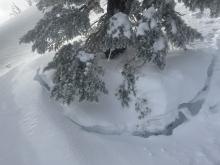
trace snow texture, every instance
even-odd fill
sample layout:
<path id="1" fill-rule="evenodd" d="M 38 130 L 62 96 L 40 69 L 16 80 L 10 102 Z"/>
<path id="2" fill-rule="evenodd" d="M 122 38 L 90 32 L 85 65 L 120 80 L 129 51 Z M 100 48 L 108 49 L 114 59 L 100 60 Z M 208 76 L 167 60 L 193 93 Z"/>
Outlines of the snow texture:
<path id="1" fill-rule="evenodd" d="M 143 36 L 146 34 L 144 33 L 150 30 L 148 23 L 144 22 L 140 22 L 142 23 L 138 23 L 140 24 L 138 25 L 136 35 L 139 36 Z"/>
<path id="2" fill-rule="evenodd" d="M 122 35 L 128 38 L 128 40 L 131 36 L 131 27 L 130 22 L 127 15 L 121 12 L 120 12 L 116 14 L 110 19 L 110 26 L 107 33 L 109 34 L 107 35 L 112 35 L 113 38 L 119 38 L 121 34 Z M 122 28 L 122 32 L 121 30 Z"/>
<path id="3" fill-rule="evenodd" d="M 143 36 L 147 34 L 144 34 L 148 31 L 150 31 L 150 30 L 155 28 L 156 26 L 157 28 L 157 21 L 155 19 L 156 9 L 153 7 L 148 8 L 150 9 L 144 10 L 143 15 L 143 17 L 147 20 L 141 20 L 138 25 L 137 28 L 136 35 L 139 36 Z"/>
<path id="4" fill-rule="evenodd" d="M 120 104 L 115 100 L 114 93 L 116 85 L 121 82 L 120 69 L 120 61 L 111 63 L 103 62 L 107 67 L 105 80 L 107 85 L 113 91 L 101 98 L 99 104 L 79 103 L 68 106 L 61 105 L 50 98 L 45 86 L 51 86 L 50 82 L 51 72 L 42 73 L 39 69 L 44 67 L 54 57 L 49 54 L 42 56 L 32 54 L 29 45 L 21 46 L 17 44 L 19 38 L 26 30 L 31 29 L 41 15 L 36 9 L 32 9 L 4 25 L 0 29 L 0 133 L 0 164 L 5 165 L 74 165 L 148 165 L 220 165 L 220 159 L 220 87 L 220 59 L 219 55 L 220 41 L 220 20 L 215 18 L 210 19 L 205 16 L 198 19 L 197 11 L 184 17 L 204 34 L 205 40 L 194 43 L 188 51 L 175 50 L 170 53 L 167 62 L 167 66 L 164 71 L 158 71 L 155 67 L 148 65 L 141 71 L 137 85 L 140 96 L 146 96 L 152 109 L 152 113 L 143 121 L 139 121 L 132 107 L 126 110 L 120 109 Z M 134 134 L 139 136 L 142 130 L 146 130 L 144 137 L 149 132 L 154 135 L 146 139 L 130 135 L 136 130 Z M 161 129 L 166 126 L 173 129 L 172 134 Z M 180 6 L 178 10 L 186 10 Z M 155 136 L 161 134 L 170 136 Z M 172 121 L 174 123 L 166 125 Z M 137 124 L 141 127 L 136 128 Z"/>

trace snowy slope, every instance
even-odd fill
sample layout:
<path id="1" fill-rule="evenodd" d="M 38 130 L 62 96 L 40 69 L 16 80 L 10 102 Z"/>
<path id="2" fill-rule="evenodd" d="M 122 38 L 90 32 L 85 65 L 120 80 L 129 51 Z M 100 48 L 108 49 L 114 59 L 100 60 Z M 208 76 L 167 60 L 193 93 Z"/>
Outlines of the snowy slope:
<path id="1" fill-rule="evenodd" d="M 0 75 L 4 74 L 6 72 L 12 68 L 17 64 L 22 61 L 28 58 L 31 58 L 29 54 L 33 55 L 33 53 L 31 53 L 30 45 L 19 45 L 19 39 L 29 30 L 34 27 L 34 26 L 41 16 L 42 16 L 40 12 L 35 8 L 32 8 L 28 10 L 15 17 L 1 25 L 0 30 L 0 53 L 1 51 L 0 60 Z"/>
<path id="2" fill-rule="evenodd" d="M 15 164 L 18 165 L 58 165 L 62 164 L 87 165 L 164 165 L 219 165 L 220 163 L 220 86 L 220 63 L 218 45 L 214 42 L 218 33 L 212 39 L 212 44 L 216 47 L 206 47 L 206 49 L 199 49 L 201 43 L 197 43 L 197 49 L 186 51 L 178 51 L 172 52 L 168 60 L 167 68 L 162 72 L 151 66 L 147 66 L 147 71 L 141 74 L 145 83 L 138 85 L 139 89 L 143 88 L 150 100 L 155 110 L 151 116 L 153 119 L 162 118 L 166 118 L 167 114 L 174 114 L 180 103 L 192 103 L 197 99 L 204 99 L 204 103 L 199 113 L 195 116 L 188 114 L 189 120 L 176 128 L 171 136 L 152 136 L 148 138 L 143 138 L 120 133 L 120 131 L 124 131 L 126 127 L 135 126 L 137 121 L 135 112 L 131 108 L 127 110 L 119 109 L 119 103 L 111 96 L 115 93 L 110 93 L 110 96 L 103 97 L 100 104 L 74 104 L 70 107 L 62 106 L 49 98 L 49 93 L 35 80 L 39 78 L 35 76 L 38 68 L 43 68 L 52 57 L 51 55 L 38 56 L 30 52 L 30 46 L 26 45 L 19 46 L 17 43 L 19 36 L 34 25 L 32 23 L 36 22 L 40 16 L 35 9 L 34 11 L 29 11 L 15 21 L 9 23 L 0 29 L 0 74 L 0 113 L 0 164 L 7 165 Z M 104 135 L 80 128 L 65 116 L 71 114 L 71 118 L 79 121 L 86 125 L 103 125 L 111 129 L 118 131 L 118 135 Z M 206 83 L 209 82 L 207 90 L 196 97 L 200 92 Z M 117 75 L 114 70 L 109 72 L 108 75 Z M 210 74 L 208 68 L 213 65 L 212 74 Z M 120 69 L 116 61 L 114 69 Z M 109 78 L 107 86 L 111 85 L 112 80 Z M 95 132 L 100 132 L 100 127 L 95 127 L 97 131 Z M 213 56 L 216 56 L 214 62 L 212 65 Z M 4 67 L 11 63 L 10 68 Z M 216 26 L 216 19 L 213 26 Z M 28 26 L 26 22 L 30 23 Z"/>

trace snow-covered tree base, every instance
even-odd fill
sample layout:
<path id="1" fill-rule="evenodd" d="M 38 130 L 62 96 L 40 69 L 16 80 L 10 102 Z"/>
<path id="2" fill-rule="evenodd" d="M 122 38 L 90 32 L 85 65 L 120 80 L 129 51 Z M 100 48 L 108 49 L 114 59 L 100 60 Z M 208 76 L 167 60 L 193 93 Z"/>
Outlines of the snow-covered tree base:
<path id="1" fill-rule="evenodd" d="M 218 16 L 220 1 L 212 0 L 209 2 L 203 1 L 188 1 L 180 0 L 177 2 L 173 0 L 141 0 L 143 1 L 135 0 L 128 1 L 120 0 L 110 0 L 106 1 L 108 10 L 104 10 L 100 0 L 70 0 L 52 1 L 40 0 L 37 5 L 39 9 L 44 12 L 44 17 L 38 23 L 33 30 L 29 31 L 21 40 L 21 42 L 28 43 L 33 43 L 32 49 L 40 53 L 44 53 L 48 51 L 57 51 L 55 57 L 46 69 L 51 68 L 56 70 L 53 80 L 54 85 L 52 92 L 52 97 L 68 104 L 75 100 L 97 102 L 101 94 L 107 94 L 108 89 L 105 85 L 106 82 L 101 78 L 107 69 L 105 65 L 100 66 L 100 55 L 109 52 L 108 56 L 108 60 L 112 59 L 115 50 L 134 49 L 134 53 L 125 59 L 121 64 L 121 68 L 116 72 L 121 72 L 123 78 L 121 83 L 118 83 L 118 87 L 116 92 L 116 97 L 120 100 L 122 106 L 129 106 L 133 97 L 138 101 L 134 104 L 136 111 L 140 112 L 140 117 L 146 115 L 148 110 L 147 103 L 147 98 L 139 97 L 136 87 L 139 72 L 146 63 L 155 64 L 162 70 L 165 68 L 166 60 L 170 45 L 179 48 L 186 49 L 188 45 L 192 42 L 203 38 L 201 34 L 195 29 L 186 24 L 181 15 L 175 8 L 177 3 L 182 2 L 191 10 L 196 9 L 204 10 L 206 8 L 211 10 L 211 16 Z M 92 23 L 90 17 L 92 12 L 100 14 L 95 23 Z M 82 42 L 74 42 L 73 39 L 78 36 L 81 36 Z M 140 105 L 140 102 L 147 105 Z M 215 4 L 211 5 L 211 1 Z M 142 106 L 143 110 L 139 110 Z"/>

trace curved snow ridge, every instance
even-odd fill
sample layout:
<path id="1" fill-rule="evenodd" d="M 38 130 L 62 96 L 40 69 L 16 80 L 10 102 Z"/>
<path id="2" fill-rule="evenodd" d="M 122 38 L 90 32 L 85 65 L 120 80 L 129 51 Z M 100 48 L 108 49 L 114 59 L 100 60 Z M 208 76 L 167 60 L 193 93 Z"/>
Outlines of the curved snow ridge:
<path id="1" fill-rule="evenodd" d="M 204 86 L 197 94 L 192 100 L 186 103 L 183 103 L 179 105 L 178 109 L 185 109 L 189 111 L 191 116 L 194 116 L 198 114 L 205 102 L 208 96 L 208 94 L 210 90 L 210 88 L 214 73 L 216 65 L 217 60 L 218 62 L 219 57 L 216 56 L 218 55 L 214 55 L 210 65 L 209 66 L 207 72 L 207 78 Z"/>
<path id="2" fill-rule="evenodd" d="M 166 135 L 168 136 L 173 134 L 173 130 L 182 124 L 187 121 L 187 119 L 185 115 L 181 112 L 179 112 L 178 115 L 175 120 L 166 126 L 165 129 L 151 131 L 149 130 L 139 130 L 137 126 L 135 126 L 132 128 L 134 129 L 123 126 L 110 126 L 96 125 L 86 126 L 79 122 L 74 120 L 71 118 L 67 116 L 66 117 L 73 123 L 79 127 L 83 130 L 87 132 L 99 134 L 104 135 L 127 135 L 138 136 L 142 137 L 147 138 L 151 136 Z"/>
<path id="3" fill-rule="evenodd" d="M 181 112 L 178 113 L 177 111 L 173 111 L 163 115 L 154 116 L 156 117 L 150 119 L 145 123 L 149 126 L 144 125 L 147 127 L 145 128 L 140 127 L 137 125 L 132 125 L 128 126 L 124 125 L 118 125 L 108 124 L 104 125 L 98 124 L 92 125 L 88 125 L 79 120 L 74 117 L 74 119 L 67 114 L 64 116 L 68 117 L 66 118 L 83 130 L 87 132 L 105 135 L 131 135 L 138 136 L 147 137 L 155 135 L 171 135 L 174 128 L 170 128 L 173 127 L 177 128 L 177 124 L 175 124 L 181 122 L 178 120 L 184 120 L 184 123 L 186 120 L 184 116 L 183 118 L 183 113 Z M 162 126 L 166 125 L 166 129 L 161 129 L 161 124 Z M 176 122 L 171 123 L 167 121 L 174 121 Z M 158 124 L 158 128 L 156 130 L 156 128 Z M 153 128 L 151 130 L 150 126 L 151 127 Z M 172 115 L 172 120 L 171 118 Z M 180 117 L 181 119 L 178 118 Z M 170 120 L 167 119 L 169 118 Z"/>
<path id="4" fill-rule="evenodd" d="M 196 95 L 192 100 L 186 103 L 183 103 L 179 105 L 178 110 L 168 112 L 167 114 L 155 116 L 154 118 L 149 119 L 149 120 L 145 122 L 149 125 L 149 128 L 152 126 L 155 129 L 147 129 L 148 127 L 144 128 L 139 128 L 135 126 L 130 128 L 123 126 L 115 127 L 117 126 L 111 126 L 95 125 L 87 126 L 67 116 L 68 119 L 73 123 L 78 126 L 85 131 L 88 132 L 96 133 L 104 135 L 120 135 L 124 134 L 144 137 L 147 138 L 151 136 L 166 135 L 168 136 L 173 134 L 174 129 L 176 129 L 176 128 L 184 123 L 189 120 L 189 113 L 191 116 L 195 116 L 199 113 L 203 106 L 207 98 L 210 88 L 211 82 L 213 77 L 214 71 L 216 65 L 216 61 L 218 61 L 218 57 L 217 56 L 213 56 L 211 63 L 208 68 L 207 71 L 207 76 L 206 81 L 204 86 Z M 167 122 L 166 116 L 170 117 L 171 118 L 172 117 L 174 119 L 169 120 L 170 122 L 166 124 L 165 128 L 161 129 L 162 128 L 156 129 L 155 125 L 161 125 L 161 123 Z"/>
<path id="5" fill-rule="evenodd" d="M 211 85 L 212 80 L 216 65 L 217 60 L 218 62 L 219 57 L 216 56 L 218 55 L 214 55 L 210 64 L 207 70 L 207 76 L 204 87 L 200 90 L 192 100 L 187 103 L 183 103 L 179 105 L 177 112 L 178 115 L 176 116 L 175 120 L 174 120 L 167 125 L 164 129 L 160 130 L 152 131 L 154 132 L 148 131 L 137 131 L 132 134 L 139 136 L 148 137 L 154 135 L 172 135 L 175 128 L 176 128 L 181 125 L 187 121 L 188 121 L 189 117 L 189 116 L 185 114 L 190 114 L 188 113 L 189 111 L 191 116 L 196 116 L 201 110 L 204 104 L 207 99 L 209 91 L 210 91 Z"/>
<path id="6" fill-rule="evenodd" d="M 150 75 L 146 76 L 146 73 L 138 85 L 139 89 L 143 88 L 145 91 L 142 91 L 142 95 L 148 88 L 150 93 L 160 93 L 159 101 L 161 98 L 164 104 L 155 105 L 157 106 L 153 108 L 161 113 L 155 112 L 154 111 L 154 115 L 147 116 L 145 120 L 134 120 L 136 112 L 134 112 L 131 107 L 128 111 L 119 111 L 122 109 L 117 109 L 119 105 L 115 106 L 116 102 L 112 99 L 114 95 L 105 98 L 103 97 L 102 103 L 96 104 L 80 104 L 74 103 L 74 107 L 63 107 L 63 109 L 66 113 L 65 115 L 76 125 L 87 132 L 90 132 L 107 135 L 120 135 L 124 134 L 131 135 L 146 137 L 158 135 L 172 135 L 174 129 L 184 123 L 192 117 L 197 115 L 202 108 L 208 96 L 209 91 L 215 69 L 216 63 L 218 61 L 218 57 L 215 55 L 206 59 L 206 65 L 203 72 L 199 73 L 204 75 L 203 83 L 199 85 L 198 91 L 191 95 L 193 99 L 191 99 L 188 97 L 190 101 L 182 103 L 181 99 L 175 101 L 175 105 L 166 106 L 166 99 L 171 95 L 165 95 L 165 92 L 161 86 L 167 83 L 173 85 L 177 84 L 178 87 L 180 87 L 178 83 L 184 81 L 183 77 L 176 76 L 179 72 L 176 73 L 171 77 L 176 79 L 175 84 L 173 84 L 171 80 L 162 80 L 155 74 L 156 78 L 153 80 L 155 72 L 149 72 Z M 42 75 L 39 68 L 34 79 L 40 83 L 45 89 L 49 91 L 52 85 L 50 80 L 51 76 L 45 75 L 43 72 Z M 146 78 L 151 77 L 149 82 L 150 86 L 145 90 L 146 83 L 143 83 Z M 157 94 L 153 98 L 156 104 L 157 102 Z M 164 108 L 171 109 L 164 112 Z M 121 121 L 115 118 L 121 118 L 125 118 L 121 120 Z M 163 76 L 167 76 L 167 72 L 165 75 L 161 74 Z M 133 118 L 129 118 L 129 117 L 133 115 Z M 156 81 L 156 84 L 152 83 Z M 169 103 L 173 105 L 173 102 Z M 169 75 L 171 73 L 168 71 Z M 74 109 L 74 112 L 71 110 Z M 114 74 L 110 76 L 114 76 Z"/>
<path id="7" fill-rule="evenodd" d="M 131 134 L 131 132 L 125 127 L 110 126 L 96 125 L 88 126 L 84 125 L 78 121 L 76 121 L 71 118 L 67 116 L 66 116 L 70 121 L 79 127 L 83 130 L 87 132 L 100 134 L 105 135 L 118 135 L 127 134 Z"/>
<path id="8" fill-rule="evenodd" d="M 181 112 L 179 112 L 178 115 L 175 120 L 166 126 L 165 129 L 151 131 L 149 130 L 138 130 L 137 127 L 134 127 L 133 129 L 126 127 L 107 126 L 99 125 L 86 126 L 79 122 L 75 121 L 71 118 L 67 116 L 68 119 L 73 123 L 79 127 L 83 130 L 90 133 L 94 133 L 104 135 L 127 135 L 138 136 L 142 137 L 147 138 L 151 136 L 166 135 L 168 136 L 173 134 L 173 130 L 182 124 L 187 121 L 187 119 L 185 115 Z"/>

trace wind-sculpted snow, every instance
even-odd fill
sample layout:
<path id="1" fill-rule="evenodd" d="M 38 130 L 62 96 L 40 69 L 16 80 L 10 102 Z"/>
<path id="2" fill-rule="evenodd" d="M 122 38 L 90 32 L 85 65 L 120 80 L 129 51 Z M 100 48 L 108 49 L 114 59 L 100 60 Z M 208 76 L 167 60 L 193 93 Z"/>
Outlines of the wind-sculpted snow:
<path id="1" fill-rule="evenodd" d="M 31 52 L 31 48 L 30 45 L 20 45 L 19 43 L 19 39 L 24 35 L 26 31 L 31 29 L 40 17 L 42 16 L 40 12 L 34 7 L 32 7 L 32 8 L 28 10 L 23 12 L 21 15 L 17 16 L 12 19 L 8 21 L 0 27 L 0 76 L 6 73 L 22 63 L 26 60 L 33 58 L 34 54 L 36 57 L 37 55 Z"/>
<path id="2" fill-rule="evenodd" d="M 103 135 L 116 135 L 131 134 L 131 132 L 130 132 L 125 128 L 121 128 L 113 126 L 104 126 L 100 125 L 86 126 L 72 119 L 67 116 L 67 120 L 68 118 L 71 122 L 79 127 L 84 131 L 91 133 L 95 133 Z"/>
<path id="3" fill-rule="evenodd" d="M 212 61 L 207 71 L 207 79 L 203 88 L 203 89 L 198 92 L 198 93 L 190 102 L 186 103 L 180 104 L 178 108 L 181 110 L 182 109 L 187 109 L 190 113 L 193 116 L 197 115 L 201 109 L 206 100 L 208 93 L 210 89 L 210 86 L 214 72 L 214 70 L 218 56 L 214 56 Z"/>
<path id="4" fill-rule="evenodd" d="M 76 118 L 72 117 L 72 118 L 67 115 L 67 117 L 71 122 L 79 127 L 83 130 L 87 132 L 100 134 L 105 135 L 125 135 L 123 134 L 130 135 L 139 136 L 147 138 L 151 136 L 166 135 L 168 136 L 173 134 L 173 131 L 179 126 L 186 122 L 189 118 L 188 114 L 190 113 L 191 116 L 195 116 L 199 113 L 203 106 L 205 102 L 210 89 L 210 86 L 214 72 L 215 65 L 218 58 L 216 55 L 214 55 L 207 69 L 206 74 L 206 79 L 205 83 L 203 87 L 200 91 L 198 91 L 196 95 L 193 99 L 186 103 L 180 103 L 178 107 L 175 111 L 168 111 L 168 113 L 157 116 L 155 116 L 145 121 L 148 125 L 146 128 L 139 128 L 134 125 L 130 127 L 128 127 L 121 125 L 120 126 L 114 125 L 105 125 L 107 126 L 97 124 L 95 125 L 88 125 L 82 124 L 84 123 L 79 120 L 77 122 Z M 50 86 L 45 80 L 44 75 L 39 73 L 40 69 L 38 69 L 35 78 L 35 80 L 39 82 L 46 90 L 50 90 Z M 163 128 L 158 129 L 156 125 L 163 125 Z M 155 128 L 152 130 L 148 130 L 148 127 L 153 128 Z"/>
<path id="5" fill-rule="evenodd" d="M 188 121 L 187 115 L 185 115 L 182 111 L 183 109 L 189 111 L 192 116 L 194 116 L 198 114 L 202 108 L 205 102 L 210 88 L 210 84 L 214 73 L 215 63 L 217 59 L 217 56 L 214 56 L 208 68 L 207 73 L 207 78 L 204 86 L 202 90 L 200 90 L 197 94 L 192 100 L 187 103 L 183 103 L 179 105 L 178 110 L 175 111 L 177 112 L 170 112 L 170 114 L 161 115 L 159 119 L 158 118 L 152 119 L 150 120 L 155 121 L 156 119 L 156 122 L 152 122 L 152 124 L 156 124 L 162 120 L 166 119 L 165 115 L 172 115 L 173 117 L 173 113 L 177 114 L 174 121 L 167 121 L 170 122 L 165 128 L 161 130 L 157 130 L 153 132 L 148 130 L 142 131 L 144 130 L 129 130 L 125 128 L 110 127 L 100 126 L 102 125 L 87 126 L 83 125 L 78 122 L 74 121 L 74 120 L 69 118 L 73 123 L 77 125 L 84 130 L 88 132 L 91 132 L 106 135 L 116 135 L 129 134 L 131 135 L 144 137 L 146 138 L 151 136 L 166 135 L 172 135 L 174 130 L 175 129 L 179 126 Z"/>
<path id="6" fill-rule="evenodd" d="M 137 132 L 131 132 L 131 129 L 121 126 L 113 126 L 107 125 L 99 126 L 95 124 L 91 126 L 80 124 L 80 122 L 71 121 L 64 115 L 65 107 L 62 107 L 52 100 L 49 100 L 47 89 L 41 90 L 42 86 L 33 78 L 45 81 L 44 77 L 40 78 L 35 77 L 36 71 L 40 65 L 46 65 L 49 57 L 44 56 L 38 59 L 34 59 L 19 67 L 2 77 L 0 77 L 0 110 L 0 129 L 2 134 L 0 139 L 0 164 L 8 165 L 12 164 L 25 165 L 46 165 L 50 164 L 57 165 L 63 164 L 68 165 L 74 164 L 75 165 L 113 165 L 145 165 L 146 162 L 152 165 L 161 165 L 165 163 L 173 165 L 191 165 L 199 165 L 203 164 L 208 165 L 218 164 L 220 161 L 219 157 L 220 151 L 218 145 L 220 144 L 219 123 L 219 108 L 217 107 L 214 114 L 214 110 L 207 110 L 207 114 L 203 115 L 200 113 L 197 115 L 199 119 L 195 118 L 176 128 L 172 136 L 151 136 L 154 135 L 169 135 L 170 133 L 165 131 L 149 133 L 150 137 L 146 139 L 137 137 Z M 215 73 L 215 79 L 219 74 Z M 220 89 L 216 87 L 216 92 Z M 147 137 L 147 134 L 141 136 Z M 8 146 L 11 150 L 7 150 Z M 177 121 L 175 124 L 179 125 Z M 43 76 L 39 73 L 37 74 Z"/>
<path id="7" fill-rule="evenodd" d="M 40 68 L 38 68 L 37 71 L 36 76 L 35 74 L 34 80 L 39 82 L 42 87 L 43 87 L 48 91 L 52 90 L 51 89 L 50 85 L 43 79 L 43 75 L 40 74 Z"/>

